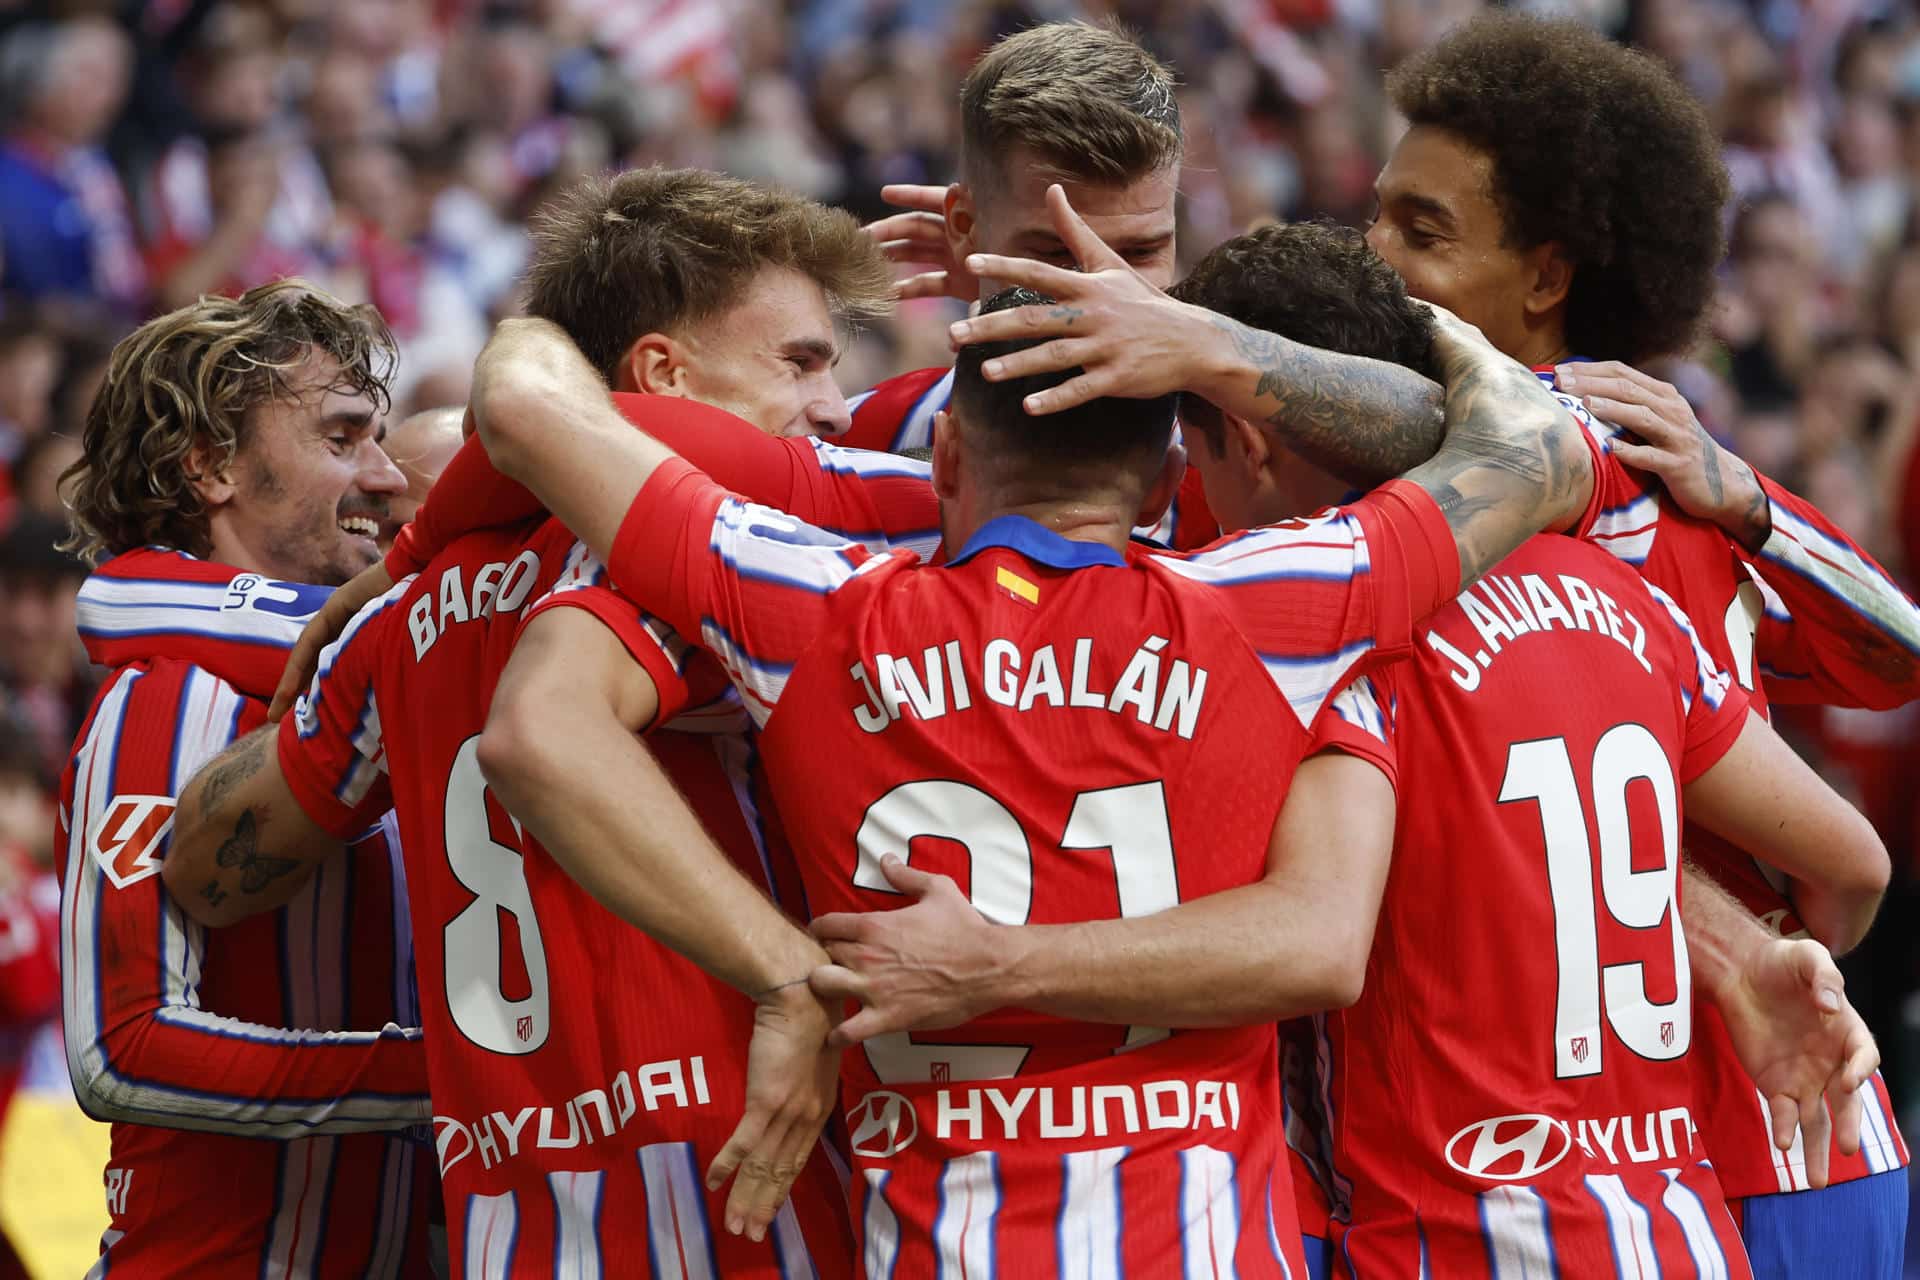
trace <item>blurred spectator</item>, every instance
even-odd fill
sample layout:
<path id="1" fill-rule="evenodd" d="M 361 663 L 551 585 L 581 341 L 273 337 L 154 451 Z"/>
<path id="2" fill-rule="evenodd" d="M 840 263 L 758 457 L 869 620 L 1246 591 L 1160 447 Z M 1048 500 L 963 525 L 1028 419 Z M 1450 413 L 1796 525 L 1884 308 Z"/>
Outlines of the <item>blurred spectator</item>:
<path id="1" fill-rule="evenodd" d="M 76 628 L 76 596 L 87 571 L 83 562 L 54 546 L 67 533 L 66 521 L 31 512 L 18 515 L 0 541 L 0 690 L 27 726 L 50 776 L 56 774 L 94 692 L 95 681 L 81 649 Z"/>
<path id="2" fill-rule="evenodd" d="M 0 119 L 5 121 L 5 137 L 0 144 L 0 287 L 26 295 L 98 299 L 127 311 L 142 302 L 147 282 L 133 235 L 127 195 L 101 144 L 126 98 L 131 56 L 125 33 L 103 18 L 79 18 L 48 26 L 33 24 L 14 29 L 0 48 Z"/>

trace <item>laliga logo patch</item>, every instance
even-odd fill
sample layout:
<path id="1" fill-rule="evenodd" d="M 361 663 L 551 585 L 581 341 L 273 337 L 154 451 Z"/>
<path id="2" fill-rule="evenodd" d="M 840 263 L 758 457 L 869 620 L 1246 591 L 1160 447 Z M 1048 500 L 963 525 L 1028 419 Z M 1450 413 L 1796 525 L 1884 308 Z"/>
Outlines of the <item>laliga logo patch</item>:
<path id="1" fill-rule="evenodd" d="M 886 1158 L 898 1153 L 917 1139 L 917 1117 L 911 1102 L 901 1094 L 889 1091 L 875 1091 L 867 1094 L 847 1116 L 851 1128 L 850 1147 L 854 1154 L 869 1158 Z"/>
<path id="2" fill-rule="evenodd" d="M 1473 1177 L 1494 1181 L 1514 1181 L 1533 1177 L 1557 1165 L 1572 1149 L 1572 1136 L 1566 1123 L 1538 1113 L 1491 1118 L 1465 1127 L 1451 1138 L 1444 1153 L 1448 1163 L 1456 1170 Z"/>
<path id="3" fill-rule="evenodd" d="M 123 795 L 115 798 L 95 829 L 91 842 L 93 856 L 115 888 L 124 889 L 159 872 L 162 863 L 157 855 L 161 843 L 170 832 L 176 805 L 172 797 Z"/>
<path id="4" fill-rule="evenodd" d="M 307 587 L 272 580 L 253 574 L 242 573 L 231 580 L 221 607 L 223 611 L 253 610 L 296 620 L 303 620 L 317 610 L 327 599 L 328 589 Z"/>

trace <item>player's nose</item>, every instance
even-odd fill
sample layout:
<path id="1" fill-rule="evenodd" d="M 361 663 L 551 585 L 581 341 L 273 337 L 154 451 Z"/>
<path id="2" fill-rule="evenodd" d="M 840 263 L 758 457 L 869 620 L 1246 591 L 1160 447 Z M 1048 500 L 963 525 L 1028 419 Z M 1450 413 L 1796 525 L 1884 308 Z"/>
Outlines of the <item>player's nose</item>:
<path id="1" fill-rule="evenodd" d="M 367 441 L 363 444 L 356 484 L 361 490 L 371 493 L 399 494 L 405 492 L 407 487 L 406 478 L 382 447 L 373 441 Z"/>
<path id="2" fill-rule="evenodd" d="M 835 385 L 830 394 L 823 394 L 810 404 L 807 411 L 807 425 L 811 434 L 829 437 L 836 437 L 847 433 L 851 426 L 851 414 L 844 396 Z"/>

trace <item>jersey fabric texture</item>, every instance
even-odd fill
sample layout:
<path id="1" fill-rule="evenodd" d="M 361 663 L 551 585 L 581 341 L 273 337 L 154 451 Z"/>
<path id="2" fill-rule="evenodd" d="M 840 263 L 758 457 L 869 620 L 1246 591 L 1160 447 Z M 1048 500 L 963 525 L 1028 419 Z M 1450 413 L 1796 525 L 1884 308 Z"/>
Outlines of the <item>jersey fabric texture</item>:
<path id="1" fill-rule="evenodd" d="M 289 647 L 325 593 L 160 549 L 142 549 L 108 560 L 81 588 L 80 633 L 94 659 L 112 667 L 81 731 L 60 787 L 63 1013 L 69 1066 L 82 1102 L 114 1114 L 106 1189 L 110 1220 L 96 1274 L 197 1277 L 343 1277 L 416 1275 L 424 1266 L 431 1158 L 424 1145 L 381 1134 L 427 1121 L 426 1056 L 417 1030 L 404 899 L 393 832 L 377 815 L 345 832 L 347 855 L 314 876 L 285 907 L 223 930 L 205 931 L 173 905 L 158 875 L 167 848 L 175 797 L 197 770 L 235 738 L 259 726 Z"/>
<path id="2" fill-rule="evenodd" d="M 905 552 L 881 557 L 781 513 L 735 500 L 678 460 L 657 472 L 636 501 L 615 549 L 615 577 L 721 658 L 756 720 L 814 911 L 897 906 L 878 870 L 885 851 L 955 875 L 987 917 L 1009 924 L 1136 915 L 1259 878 L 1285 785 L 1321 710 L 1361 666 L 1405 650 L 1413 619 L 1450 592 L 1458 561 L 1440 513 L 1422 493 L 1402 486 L 1353 510 L 1229 540 L 1187 560 L 1069 542 L 1017 517 L 992 522 L 944 568 L 922 568 Z M 1274 1031 L 1269 1027 L 1173 1034 L 1003 1012 L 940 1035 L 884 1037 L 847 1056 L 843 1068 L 863 1260 L 867 1275 L 1300 1275 L 1303 1269 L 1279 1131 Z"/>
<path id="3" fill-rule="evenodd" d="M 1871 560 L 1811 507 L 1768 481 L 1775 531 L 1759 556 L 1747 556 L 1716 527 L 1681 513 L 1654 483 L 1629 472 L 1608 449 L 1596 473 L 1596 514 L 1581 535 L 1632 566 L 1671 596 L 1695 623 L 1698 637 L 1713 659 L 1746 689 L 1753 708 L 1764 714 L 1770 697 L 1843 696 L 1848 688 L 1876 700 L 1899 696 L 1885 677 L 1899 666 L 1885 656 L 1920 635 L 1912 604 Z M 1716 1011 L 1702 1008 L 1697 1046 L 1702 1128 L 1729 1198 L 1808 1189 L 1800 1140 L 1786 1153 L 1773 1146 L 1767 1103 L 1740 1066 Z M 1709 834 L 1689 830 L 1685 844 L 1700 864 L 1773 930 L 1791 936 L 1802 929 L 1773 871 Z M 1830 1179 L 1836 1183 L 1904 1167 L 1909 1159 L 1883 1080 L 1877 1073 L 1863 1090 L 1863 1149 L 1852 1157 L 1831 1149 Z M 1591 418 L 1578 402 L 1562 397 L 1603 447 L 1613 430 Z M 1773 662 L 1782 676 L 1766 674 Z"/>
<path id="4" fill-rule="evenodd" d="M 1745 1275 L 1745 1257 L 1693 1122 L 1692 991 L 1679 907 L 1681 788 L 1721 758 L 1746 722 L 1746 699 L 1697 644 L 1686 617 L 1615 559 L 1569 538 L 1535 537 L 1424 624 L 1411 661 L 1370 676 L 1399 765 L 1400 803 L 1392 865 L 1362 999 L 1321 1017 L 1337 1251 L 1348 1274 L 1464 1277 Z"/>
<path id="5" fill-rule="evenodd" d="M 471 1277 L 805 1277 L 844 1274 L 850 1249 L 843 1184 L 823 1154 L 817 1156 L 762 1243 L 723 1230 L 725 1194 L 705 1190 L 704 1171 L 740 1117 L 752 1003 L 606 911 L 521 829 L 487 788 L 476 757 L 491 695 L 524 620 L 547 608 L 582 608 L 607 627 L 660 690 L 660 721 L 672 722 L 701 691 L 687 648 L 647 613 L 604 586 L 599 564 L 555 521 L 533 528 L 489 530 L 459 539 L 419 574 L 365 607 L 324 655 L 313 686 L 280 728 L 280 762 L 304 809 L 330 831 L 348 830 L 393 800 L 406 851 L 439 1157 L 455 1268 Z M 767 879 L 710 735 L 662 731 L 651 738 L 658 759 L 744 873 L 764 884 Z"/>

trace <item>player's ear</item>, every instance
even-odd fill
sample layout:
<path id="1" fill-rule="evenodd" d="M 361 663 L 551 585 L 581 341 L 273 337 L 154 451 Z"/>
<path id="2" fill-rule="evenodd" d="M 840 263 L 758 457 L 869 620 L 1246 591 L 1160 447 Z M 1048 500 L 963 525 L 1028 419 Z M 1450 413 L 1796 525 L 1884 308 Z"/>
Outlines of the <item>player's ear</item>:
<path id="1" fill-rule="evenodd" d="M 951 261 L 962 263 L 967 255 L 982 251 L 977 241 L 977 213 L 971 189 L 965 183 L 952 183 L 947 189 L 944 207 L 945 230 Z"/>
<path id="2" fill-rule="evenodd" d="M 617 370 L 614 390 L 686 397 L 687 355 L 685 348 L 673 338 L 657 332 L 644 335 L 635 341 L 625 354 Z"/>
<path id="3" fill-rule="evenodd" d="M 955 501 L 960 487 L 959 479 L 962 466 L 959 431 L 948 410 L 940 410 L 935 413 L 933 428 L 931 461 L 931 480 L 937 497 L 945 501 Z"/>
<path id="4" fill-rule="evenodd" d="M 1178 443 L 1172 443 L 1161 460 L 1160 466 L 1143 499 L 1135 524 L 1139 527 L 1150 527 L 1159 523 L 1179 490 L 1187 467 L 1186 449 Z"/>
<path id="5" fill-rule="evenodd" d="M 1532 260 L 1533 280 L 1525 300 L 1525 308 L 1530 315 L 1538 316 L 1546 314 L 1564 302 L 1571 288 L 1574 267 L 1559 242 L 1549 241 L 1528 252 Z"/>
<path id="6" fill-rule="evenodd" d="M 224 505 L 232 500 L 237 491 L 234 473 L 237 457 L 220 458 L 210 443 L 202 440 L 191 446 L 186 461 L 185 473 L 207 510 L 211 510 Z"/>
<path id="7" fill-rule="evenodd" d="M 1226 461 L 1251 476 L 1264 472 L 1272 455 L 1271 442 L 1261 428 L 1243 417 L 1222 413 Z"/>

